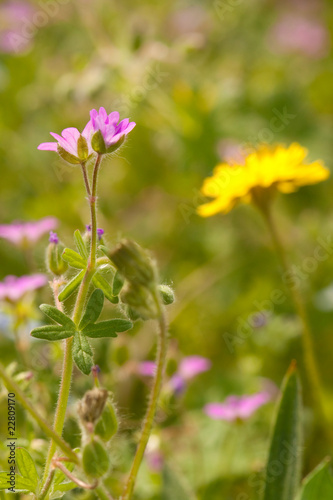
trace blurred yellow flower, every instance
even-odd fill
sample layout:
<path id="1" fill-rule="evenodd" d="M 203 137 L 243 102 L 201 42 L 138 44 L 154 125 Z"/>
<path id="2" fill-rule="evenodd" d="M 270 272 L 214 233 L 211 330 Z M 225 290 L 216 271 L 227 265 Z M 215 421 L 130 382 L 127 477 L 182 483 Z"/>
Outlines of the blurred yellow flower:
<path id="1" fill-rule="evenodd" d="M 201 191 L 203 195 L 214 199 L 214 201 L 198 206 L 198 214 L 204 217 L 208 217 L 220 212 L 227 213 L 240 201 L 247 203 L 252 202 L 258 203 L 270 196 L 271 191 L 279 190 L 284 193 L 290 193 L 296 191 L 300 186 L 317 183 L 327 179 L 331 173 L 319 160 L 309 164 L 304 161 L 309 151 L 296 143 L 292 143 L 288 148 L 281 145 L 273 146 L 263 146 L 246 157 L 244 165 L 238 165 L 220 164 L 214 169 L 213 176 L 205 180 Z"/>

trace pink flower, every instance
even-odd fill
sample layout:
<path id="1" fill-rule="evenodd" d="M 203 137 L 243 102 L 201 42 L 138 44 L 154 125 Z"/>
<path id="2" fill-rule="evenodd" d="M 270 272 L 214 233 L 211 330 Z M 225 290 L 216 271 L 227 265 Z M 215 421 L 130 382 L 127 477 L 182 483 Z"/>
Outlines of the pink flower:
<path id="1" fill-rule="evenodd" d="M 101 107 L 98 112 L 94 108 L 90 113 L 91 119 L 85 127 L 92 131 L 93 136 L 92 141 L 94 149 L 99 153 L 110 152 L 120 146 L 128 133 L 135 127 L 136 123 L 131 121 L 127 118 L 119 122 L 119 113 L 116 111 L 112 112 L 108 115 L 105 108 Z M 97 144 L 100 139 L 100 135 L 105 144 Z M 93 141 L 99 131 L 99 138 L 97 135 L 96 145 Z M 103 145 L 105 150 L 103 150 Z"/>
<path id="2" fill-rule="evenodd" d="M 30 36 L 24 36 L 22 32 L 24 25 L 23 23 L 33 15 L 36 9 L 29 3 L 21 1 L 6 1 L 0 7 L 0 17 L 1 21 L 0 34 L 0 51 L 8 53 L 22 53 L 31 48 L 33 39 L 33 34 Z"/>
<path id="3" fill-rule="evenodd" d="M 93 153 L 90 143 L 91 126 L 89 121 L 81 134 L 78 129 L 72 127 L 64 129 L 61 136 L 52 132 L 49 133 L 56 139 L 57 142 L 51 142 L 41 143 L 38 147 L 39 150 L 56 151 L 68 162 L 73 164 L 77 164 L 87 160 L 89 156 Z"/>
<path id="4" fill-rule="evenodd" d="M 208 371 L 211 367 L 211 361 L 204 357 L 196 355 L 188 356 L 183 358 L 180 363 L 178 369 L 178 374 L 185 380 L 189 380 L 193 378 L 197 375 L 204 372 Z"/>
<path id="5" fill-rule="evenodd" d="M 219 420 L 234 421 L 238 419 L 244 420 L 248 418 L 260 407 L 267 403 L 271 399 L 271 395 L 267 392 L 260 392 L 255 394 L 241 397 L 232 395 L 227 398 L 224 403 L 210 403 L 205 406 L 204 410 L 207 415 L 213 419 Z"/>
<path id="6" fill-rule="evenodd" d="M 56 228 L 58 224 L 58 220 L 54 217 L 46 217 L 39 220 L 30 222 L 14 222 L 11 224 L 4 224 L 0 225 L 0 237 L 4 238 L 8 240 L 17 245 L 22 246 L 28 243 L 33 244 L 40 239 L 42 235 Z"/>
<path id="7" fill-rule="evenodd" d="M 35 274 L 31 275 L 27 275 L 19 277 L 8 275 L 0 284 L 0 300 L 7 300 L 13 302 L 17 302 L 22 296 L 31 291 L 33 291 L 46 285 L 48 281 L 47 277 L 42 274 Z"/>
<path id="8" fill-rule="evenodd" d="M 155 376 L 156 366 L 155 362 L 151 361 L 145 361 L 140 363 L 139 362 L 138 370 L 139 374 L 143 376 Z"/>
<path id="9" fill-rule="evenodd" d="M 276 23 L 271 32 L 270 37 L 272 41 L 272 45 L 282 52 L 298 52 L 313 58 L 321 58 L 327 55 L 330 44 L 328 31 L 324 25 L 314 19 L 308 19 L 301 16 L 288 14 L 284 16 Z"/>

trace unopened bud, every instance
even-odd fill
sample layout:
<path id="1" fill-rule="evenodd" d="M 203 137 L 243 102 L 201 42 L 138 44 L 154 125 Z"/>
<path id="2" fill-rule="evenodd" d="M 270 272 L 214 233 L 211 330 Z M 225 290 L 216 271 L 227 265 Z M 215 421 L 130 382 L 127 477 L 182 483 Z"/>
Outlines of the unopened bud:
<path id="1" fill-rule="evenodd" d="M 158 288 L 159 291 L 164 305 L 168 305 L 172 304 L 175 300 L 175 296 L 173 291 L 172 288 L 166 285 L 159 285 Z"/>
<path id="2" fill-rule="evenodd" d="M 108 390 L 96 387 L 91 390 L 87 391 L 81 401 L 79 401 L 78 408 L 78 414 L 82 423 L 84 427 L 92 432 L 96 423 L 101 416 L 105 406 L 108 396 Z"/>
<path id="3" fill-rule="evenodd" d="M 53 232 L 50 232 L 49 242 L 50 242 L 47 248 L 46 261 L 47 267 L 50 272 L 57 276 L 60 276 L 66 272 L 68 265 L 62 258 L 62 254 L 64 247 L 59 241 L 57 234 Z"/>
<path id="4" fill-rule="evenodd" d="M 154 264 L 148 253 L 132 240 L 122 240 L 109 256 L 110 259 L 115 265 L 121 274 L 131 283 L 149 288 L 155 283 L 156 277 L 156 273 Z"/>
<path id="5" fill-rule="evenodd" d="M 128 283 L 120 295 L 121 301 L 129 306 L 135 313 L 139 314 L 142 319 L 156 318 L 158 315 L 157 307 L 149 290 L 145 287 L 134 284 Z"/>

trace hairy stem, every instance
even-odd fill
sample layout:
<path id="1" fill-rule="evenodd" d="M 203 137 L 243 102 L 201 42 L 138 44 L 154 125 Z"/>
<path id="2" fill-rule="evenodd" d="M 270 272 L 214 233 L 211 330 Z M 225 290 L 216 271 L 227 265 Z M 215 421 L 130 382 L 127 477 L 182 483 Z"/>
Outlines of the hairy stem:
<path id="1" fill-rule="evenodd" d="M 158 322 L 159 326 L 158 345 L 156 363 L 156 371 L 148 406 L 143 425 L 140 439 L 137 448 L 128 479 L 125 486 L 121 500 L 131 500 L 137 476 L 144 454 L 152 429 L 156 412 L 157 405 L 162 383 L 165 366 L 167 347 L 167 324 L 164 310 L 157 292 L 154 290 L 154 300 L 158 310 Z"/>
<path id="2" fill-rule="evenodd" d="M 25 395 L 20 388 L 12 378 L 6 373 L 5 369 L 0 362 L 0 376 L 8 390 L 14 393 L 17 399 L 25 410 L 30 414 L 39 425 L 46 435 L 50 437 L 56 444 L 66 455 L 73 463 L 78 463 L 78 457 L 71 449 L 68 445 L 56 431 L 50 427 L 46 420 L 44 420 L 34 408 L 32 404 L 28 401 Z"/>
<path id="3" fill-rule="evenodd" d="M 97 225 L 96 202 L 98 172 L 101 160 L 101 155 L 97 155 L 93 176 L 92 195 L 91 193 L 85 165 L 81 165 L 86 188 L 91 207 L 91 240 L 89 264 L 79 289 L 73 313 L 73 322 L 78 325 L 83 313 L 90 285 L 91 280 L 93 276 L 96 263 Z M 70 391 L 73 367 L 72 350 L 73 342 L 73 338 L 65 339 L 65 348 L 60 389 L 57 404 L 53 428 L 58 434 L 62 435 L 66 415 L 68 400 Z M 56 451 L 57 443 L 53 440 L 50 445 L 46 462 L 43 479 L 44 483 L 47 480 L 52 460 Z M 61 310 L 62 306 L 58 299 L 58 292 L 59 284 L 55 285 L 56 281 L 54 281 L 54 293 L 56 306 Z M 94 198 L 94 203 L 91 202 Z"/>

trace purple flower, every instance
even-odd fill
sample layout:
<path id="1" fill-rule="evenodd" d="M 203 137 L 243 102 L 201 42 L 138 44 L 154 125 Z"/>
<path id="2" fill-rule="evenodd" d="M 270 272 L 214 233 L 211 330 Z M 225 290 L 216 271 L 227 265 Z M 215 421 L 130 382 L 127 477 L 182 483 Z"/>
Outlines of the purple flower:
<path id="1" fill-rule="evenodd" d="M 8 240 L 17 245 L 23 245 L 28 243 L 32 244 L 39 240 L 42 235 L 57 227 L 59 221 L 54 217 L 46 217 L 39 220 L 30 222 L 15 222 L 11 224 L 4 224 L 0 225 L 0 237 L 4 238 Z"/>
<path id="2" fill-rule="evenodd" d="M 260 392 L 252 395 L 242 396 L 241 397 L 232 395 L 227 398 L 224 403 L 210 403 L 205 406 L 204 410 L 207 415 L 213 419 L 219 420 L 234 421 L 238 419 L 244 420 L 248 418 L 260 407 L 270 401 L 271 395 L 267 392 Z"/>
<path id="3" fill-rule="evenodd" d="M 180 363 L 178 369 L 178 373 L 184 380 L 188 380 L 203 372 L 208 371 L 211 367 L 211 361 L 204 357 L 196 355 L 188 356 L 183 358 Z"/>
<path id="4" fill-rule="evenodd" d="M 175 373 L 171 378 L 168 385 L 175 394 L 178 395 L 182 394 L 185 390 L 186 388 L 186 384 L 185 380 L 182 376 L 177 373 Z"/>
<path id="5" fill-rule="evenodd" d="M 61 136 L 52 132 L 49 133 L 56 139 L 57 142 L 51 142 L 41 143 L 38 147 L 39 150 L 53 151 L 58 152 L 63 159 L 73 164 L 78 164 L 86 161 L 93 152 L 90 142 L 91 128 L 90 122 L 88 122 L 81 135 L 78 129 L 72 127 L 64 129 L 61 134 Z"/>
<path id="6" fill-rule="evenodd" d="M 143 376 L 155 376 L 156 366 L 155 362 L 151 361 L 145 361 L 138 364 L 138 373 Z"/>
<path id="7" fill-rule="evenodd" d="M 120 146 L 126 136 L 135 126 L 135 122 L 130 122 L 128 118 L 125 119 L 119 122 L 119 113 L 116 111 L 112 112 L 108 115 L 105 108 L 101 107 L 98 112 L 94 108 L 90 113 L 91 119 L 85 127 L 92 131 L 93 135 L 92 140 L 94 149 L 99 153 L 110 152 Z M 96 141 L 99 141 L 101 135 L 103 144 L 94 144 L 94 139 L 99 131 L 100 134 Z M 106 150 L 105 152 L 103 149 L 103 145 Z"/>
<path id="8" fill-rule="evenodd" d="M 59 239 L 57 233 L 56 233 L 52 231 L 50 231 L 49 240 L 50 243 L 58 244 L 59 243 Z"/>
<path id="9" fill-rule="evenodd" d="M 103 235 L 106 232 L 101 228 L 97 228 L 97 234 L 99 242 L 101 240 Z M 88 233 L 91 233 L 91 225 L 86 225 L 86 229 Z"/>
<path id="10" fill-rule="evenodd" d="M 28 275 L 17 277 L 12 275 L 8 275 L 0 284 L 0 300 L 7 300 L 13 302 L 17 302 L 22 296 L 31 291 L 33 291 L 46 285 L 48 281 L 46 276 L 42 274 L 34 274 L 32 275 Z"/>

